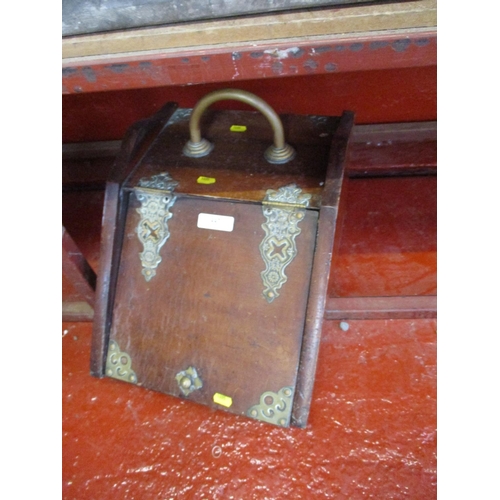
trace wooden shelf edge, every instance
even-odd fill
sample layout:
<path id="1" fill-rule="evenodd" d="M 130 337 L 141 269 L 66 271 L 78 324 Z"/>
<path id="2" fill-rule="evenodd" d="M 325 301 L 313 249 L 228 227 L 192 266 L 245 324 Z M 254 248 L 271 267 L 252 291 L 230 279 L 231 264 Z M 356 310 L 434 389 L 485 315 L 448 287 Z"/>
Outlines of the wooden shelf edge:
<path id="1" fill-rule="evenodd" d="M 326 37 L 288 40 L 263 44 L 234 45 L 214 48 L 187 48 L 182 51 L 157 51 L 64 60 L 62 71 L 63 94 L 195 84 L 307 75 L 330 74 L 346 72 L 429 66 L 437 66 L 437 32 L 432 29 L 414 29 L 340 35 L 330 35 Z"/>
<path id="2" fill-rule="evenodd" d="M 327 298 L 325 313 L 325 319 L 330 320 L 365 319 L 406 319 L 437 318 L 437 296 L 394 296 L 392 297 L 331 297 Z"/>

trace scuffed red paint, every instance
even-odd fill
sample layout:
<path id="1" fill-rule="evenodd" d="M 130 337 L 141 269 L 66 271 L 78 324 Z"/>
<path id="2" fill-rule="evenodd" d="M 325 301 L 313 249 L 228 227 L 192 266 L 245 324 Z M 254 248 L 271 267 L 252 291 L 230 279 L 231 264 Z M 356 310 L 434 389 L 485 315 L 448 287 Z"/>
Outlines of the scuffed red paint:
<path id="1" fill-rule="evenodd" d="M 96 380 L 88 374 L 91 324 L 63 324 L 63 420 L 63 498 L 68 499 L 236 499 L 387 498 L 430 499 L 436 496 L 436 320 L 385 320 L 381 321 L 352 321 L 347 331 L 341 330 L 337 322 L 325 323 L 318 365 L 315 390 L 308 427 L 304 430 L 278 428 L 210 409 L 109 379 Z"/>
<path id="2" fill-rule="evenodd" d="M 435 32 L 409 34 L 404 38 L 391 33 L 378 35 L 374 42 L 373 36 L 356 36 L 350 39 L 331 39 L 313 44 L 309 41 L 294 44 L 282 43 L 261 45 L 257 48 L 250 45 L 232 48 L 197 49 L 187 49 L 150 55 L 135 55 L 128 56 L 107 54 L 104 61 L 101 55 L 84 57 L 84 62 L 63 62 L 62 82 L 65 88 L 64 93 L 92 92 L 157 87 L 168 85 L 187 85 L 240 80 L 268 78 L 327 73 L 334 68 L 336 72 L 345 72 L 429 66 L 435 66 L 437 62 L 437 37 Z"/>
<path id="3" fill-rule="evenodd" d="M 270 104 L 277 113 L 310 114 L 340 116 L 345 109 L 356 112 L 356 124 L 404 122 L 436 120 L 436 66 L 428 66 L 370 71 L 360 71 L 280 78 L 259 79 L 188 86 L 177 86 L 67 95 L 63 96 L 63 143 L 122 139 L 126 131 L 133 123 L 151 116 L 169 101 L 177 102 L 180 107 L 192 107 L 209 92 L 223 88 L 237 88 L 253 92 Z M 217 109 L 249 109 L 235 101 L 223 101 L 214 105 Z"/>

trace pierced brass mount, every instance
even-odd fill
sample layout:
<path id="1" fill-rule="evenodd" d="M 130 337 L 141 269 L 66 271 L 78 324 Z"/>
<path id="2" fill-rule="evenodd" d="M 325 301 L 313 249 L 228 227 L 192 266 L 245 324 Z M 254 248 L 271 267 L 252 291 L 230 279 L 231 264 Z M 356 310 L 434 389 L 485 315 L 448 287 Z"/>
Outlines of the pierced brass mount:
<path id="1" fill-rule="evenodd" d="M 169 174 L 165 172 L 151 177 L 151 179 L 143 178 L 139 181 L 139 186 L 134 189 L 137 198 L 141 203 L 141 208 L 136 210 L 141 216 L 139 223 L 136 230 L 139 238 L 143 246 L 143 251 L 139 254 L 143 269 L 142 273 L 146 281 L 150 281 L 156 274 L 156 270 L 162 259 L 159 253 L 161 248 L 170 236 L 168 228 L 167 221 L 173 216 L 169 210 L 173 205 L 176 199 L 173 192 L 178 183 L 171 178 Z"/>
<path id="2" fill-rule="evenodd" d="M 120 350 L 120 348 L 117 342 L 112 339 L 109 343 L 106 364 L 106 375 L 109 377 L 135 384 L 137 383 L 137 377 L 131 366 L 132 364 L 130 356 L 125 352 Z"/>
<path id="3" fill-rule="evenodd" d="M 297 253 L 295 239 L 301 231 L 297 224 L 304 218 L 306 213 L 305 209 L 309 204 L 311 194 L 303 194 L 300 188 L 293 184 L 274 190 L 267 190 L 262 209 L 267 221 L 262 226 L 266 234 L 259 247 L 261 255 L 266 267 L 261 273 L 264 288 L 263 295 L 269 304 L 280 295 L 278 291 L 287 280 L 285 269 L 292 261 Z"/>
<path id="4" fill-rule="evenodd" d="M 290 422 L 293 398 L 293 387 L 284 387 L 276 393 L 269 391 L 265 392 L 261 395 L 259 404 L 252 406 L 247 412 L 247 416 L 262 421 L 284 427 L 288 427 Z"/>

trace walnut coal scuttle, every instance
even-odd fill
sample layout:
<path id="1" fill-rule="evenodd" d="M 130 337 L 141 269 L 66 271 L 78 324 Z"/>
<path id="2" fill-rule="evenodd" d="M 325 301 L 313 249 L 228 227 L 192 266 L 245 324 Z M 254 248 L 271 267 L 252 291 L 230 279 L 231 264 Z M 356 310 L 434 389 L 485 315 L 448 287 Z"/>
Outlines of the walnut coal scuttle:
<path id="1" fill-rule="evenodd" d="M 112 378 L 283 427 L 306 426 L 312 394 L 340 195 L 344 181 L 344 161 L 353 120 L 353 113 L 346 112 L 340 117 L 283 115 L 281 119 L 265 101 L 245 91 L 227 89 L 208 94 L 192 109 L 181 109 L 169 102 L 152 118 L 135 124 L 127 133 L 106 190 L 91 358 L 91 374 Z M 253 107 L 257 111 L 214 111 L 207 107 L 222 99 L 236 99 Z"/>

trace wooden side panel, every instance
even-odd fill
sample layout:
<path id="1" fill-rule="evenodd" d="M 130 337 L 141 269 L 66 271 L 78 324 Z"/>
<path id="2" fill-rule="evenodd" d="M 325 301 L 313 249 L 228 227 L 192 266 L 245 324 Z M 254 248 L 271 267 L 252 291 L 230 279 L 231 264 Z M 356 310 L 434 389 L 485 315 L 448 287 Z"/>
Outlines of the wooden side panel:
<path id="1" fill-rule="evenodd" d="M 299 366 L 297 389 L 295 394 L 292 418 L 293 424 L 299 427 L 306 427 L 311 403 L 324 314 L 335 234 L 335 229 L 343 185 L 347 177 L 345 173 L 345 163 L 349 138 L 354 122 L 354 113 L 344 112 L 332 143 L 319 221 L 316 247 L 315 251 L 306 321 Z"/>
<path id="2" fill-rule="evenodd" d="M 104 204 L 101 235 L 101 244 L 99 268 L 97 283 L 91 354 L 91 374 L 100 377 L 104 376 L 104 363 L 106 344 L 107 330 L 111 317 L 113 289 L 115 282 L 115 271 L 113 267 L 113 257 L 117 252 L 118 243 L 117 238 L 119 223 L 119 184 L 107 182 Z"/>

